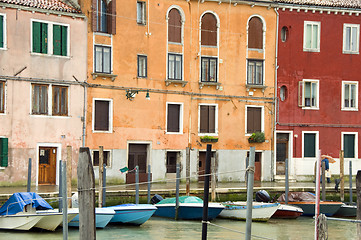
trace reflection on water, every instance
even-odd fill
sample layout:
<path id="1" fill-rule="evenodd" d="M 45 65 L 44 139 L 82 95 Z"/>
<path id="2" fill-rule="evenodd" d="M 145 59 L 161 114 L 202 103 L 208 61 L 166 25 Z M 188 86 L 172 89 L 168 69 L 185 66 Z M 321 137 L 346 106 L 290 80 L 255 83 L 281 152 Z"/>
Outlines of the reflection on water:
<path id="1" fill-rule="evenodd" d="M 201 239 L 202 225 L 200 221 L 177 221 L 153 217 L 140 227 L 134 226 L 110 225 L 105 228 L 97 230 L 97 239 L 103 239 L 152 240 L 178 240 Z M 276 220 L 272 219 L 266 223 L 252 223 L 252 231 L 253 239 L 259 239 L 255 236 L 265 237 L 271 239 L 289 240 L 314 239 L 314 223 L 312 218 L 306 217 L 301 217 L 295 220 Z M 212 225 L 208 227 L 208 239 L 225 239 L 229 240 L 236 239 L 244 239 L 244 235 L 239 232 L 245 232 L 246 224 L 244 221 L 237 221 L 221 219 L 216 219 L 211 222 L 224 228 L 222 228 Z M 54 239 L 62 239 L 62 229 L 60 228 L 54 232 L 42 231 L 0 231 L 0 240 L 31 239 L 37 240 Z M 330 240 L 337 239 L 346 239 L 350 240 L 357 239 L 356 223 L 352 223 L 335 221 L 328 221 L 328 232 Z M 69 228 L 69 239 L 79 239 L 78 229 Z"/>

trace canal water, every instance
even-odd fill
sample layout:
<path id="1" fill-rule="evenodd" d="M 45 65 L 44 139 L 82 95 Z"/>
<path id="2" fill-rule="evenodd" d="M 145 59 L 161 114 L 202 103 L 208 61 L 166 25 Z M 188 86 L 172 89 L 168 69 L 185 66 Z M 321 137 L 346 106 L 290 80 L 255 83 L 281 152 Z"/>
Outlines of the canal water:
<path id="1" fill-rule="evenodd" d="M 201 239 L 202 233 L 202 223 L 199 221 L 177 221 L 155 217 L 153 217 L 141 226 L 108 225 L 105 229 L 98 229 L 96 235 L 98 239 L 115 239 L 138 240 L 184 240 Z M 252 223 L 252 239 L 266 239 L 293 240 L 314 239 L 314 223 L 312 218 L 308 217 L 299 217 L 298 219 L 292 220 L 272 219 L 266 223 Z M 239 221 L 220 219 L 211 220 L 212 225 L 208 225 L 208 239 L 223 239 L 227 240 L 240 239 L 244 239 L 245 235 L 246 221 Z M 0 231 L 0 240 L 15 240 L 19 239 L 24 240 L 28 239 L 41 240 L 63 239 L 62 234 L 62 229 L 58 228 L 55 232 L 41 231 L 34 230 L 21 232 L 15 231 Z M 357 239 L 356 223 L 333 221 L 328 221 L 328 234 L 330 240 L 337 239 L 345 239 L 350 240 Z M 69 239 L 79 239 L 79 234 L 78 229 L 69 228 Z"/>

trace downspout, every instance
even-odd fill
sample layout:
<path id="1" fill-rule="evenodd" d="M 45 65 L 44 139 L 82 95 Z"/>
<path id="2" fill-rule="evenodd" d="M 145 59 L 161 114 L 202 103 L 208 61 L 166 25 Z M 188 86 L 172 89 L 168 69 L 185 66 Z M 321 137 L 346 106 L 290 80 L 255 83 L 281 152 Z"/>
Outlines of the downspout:
<path id="1" fill-rule="evenodd" d="M 279 22 L 279 14 L 276 7 L 274 9 L 277 17 L 276 22 L 276 28 L 275 55 L 275 84 L 274 107 L 274 149 L 272 165 L 273 175 L 272 180 L 274 180 L 276 173 L 275 165 L 276 161 L 276 140 L 277 142 L 276 135 L 276 130 L 278 111 L 277 84 L 277 72 L 279 67 L 278 64 L 278 42 Z"/>

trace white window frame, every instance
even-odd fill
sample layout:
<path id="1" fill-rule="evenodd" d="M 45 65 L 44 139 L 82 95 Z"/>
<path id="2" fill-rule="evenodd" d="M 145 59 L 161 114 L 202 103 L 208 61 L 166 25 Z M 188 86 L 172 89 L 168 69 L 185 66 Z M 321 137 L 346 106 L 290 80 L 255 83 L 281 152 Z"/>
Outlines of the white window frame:
<path id="1" fill-rule="evenodd" d="M 112 133 L 113 131 L 113 99 L 105 98 L 93 98 L 92 105 L 92 132 L 95 133 Z M 108 101 L 109 103 L 109 127 L 108 131 L 96 130 L 95 129 L 95 101 L 98 101 L 96 100 L 103 101 Z"/>
<path id="2" fill-rule="evenodd" d="M 166 123 L 165 127 L 166 131 L 166 134 L 183 134 L 183 110 L 184 104 L 181 102 L 167 102 L 166 105 Z M 169 104 L 173 104 L 180 105 L 180 109 L 179 118 L 180 116 L 179 123 L 179 132 L 169 132 L 167 131 L 168 123 L 168 106 Z"/>
<path id="3" fill-rule="evenodd" d="M 346 54 L 359 54 L 359 41 L 360 29 L 360 25 L 358 24 L 344 24 L 343 31 L 343 53 Z M 351 28 L 351 36 L 352 34 L 353 29 L 356 29 L 357 34 L 355 46 L 356 46 L 356 50 L 352 50 L 352 36 L 350 40 L 350 45 L 351 49 L 346 49 L 346 30 L 347 28 Z"/>
<path id="4" fill-rule="evenodd" d="M 317 157 L 317 152 L 319 149 L 319 131 L 302 131 L 302 159 L 313 160 L 315 160 Z M 304 139 L 305 141 L 304 135 L 306 134 L 315 134 L 315 157 L 305 157 L 304 154 Z"/>
<path id="5" fill-rule="evenodd" d="M 210 103 L 199 103 L 198 108 L 198 136 L 218 136 L 218 104 Z M 200 130 L 200 107 L 202 106 L 215 106 L 215 133 L 201 133 Z"/>
<path id="6" fill-rule="evenodd" d="M 112 45 L 96 44 L 94 44 L 93 47 L 93 73 L 102 74 L 112 74 L 113 72 L 113 50 Z M 110 71 L 108 72 L 104 72 L 104 68 L 102 72 L 97 72 L 96 69 L 96 47 L 109 48 L 110 48 Z M 103 57 L 102 61 L 104 59 Z"/>
<path id="7" fill-rule="evenodd" d="M 344 111 L 358 111 L 358 82 L 356 81 L 342 81 L 342 87 L 341 110 Z M 345 107 L 345 85 L 348 85 L 346 84 L 351 85 L 356 85 L 356 92 L 355 107 Z"/>
<path id="8" fill-rule="evenodd" d="M 137 57 L 137 77 L 140 78 L 147 78 L 148 76 L 148 59 L 147 55 L 142 54 L 138 54 Z M 144 60 L 145 68 L 145 72 L 144 76 L 142 75 L 141 77 L 140 72 L 140 64 L 141 60 Z"/>
<path id="9" fill-rule="evenodd" d="M 137 15 L 136 18 L 137 24 L 142 25 L 146 25 L 146 2 L 144 1 L 137 1 L 137 6 L 136 11 Z M 141 11 L 140 13 L 138 12 Z M 140 5 L 140 9 L 139 7 Z"/>
<path id="10" fill-rule="evenodd" d="M 48 56 L 64 58 L 70 58 L 70 25 L 68 24 L 47 21 L 36 19 L 31 19 L 30 24 L 30 50 L 32 55 L 40 55 L 44 56 L 44 55 Z M 48 27 L 48 35 L 47 48 L 48 52 L 46 53 L 39 53 L 33 52 L 33 22 L 35 22 L 46 23 Z M 67 26 L 67 54 L 66 56 L 56 55 L 53 54 L 53 25 Z"/>
<path id="11" fill-rule="evenodd" d="M 319 80 L 313 79 L 303 79 L 302 84 L 302 109 L 308 109 L 315 110 L 319 110 Z M 312 83 L 316 83 L 317 84 L 316 95 L 316 106 L 305 106 L 305 83 L 309 83 L 308 82 Z M 312 95 L 312 91 L 310 94 Z"/>
<path id="12" fill-rule="evenodd" d="M 321 26 L 321 22 L 309 21 L 304 21 L 304 29 L 303 46 L 303 51 L 310 52 L 320 52 L 320 43 L 321 39 L 320 38 Z M 307 35 L 307 27 L 308 25 L 315 26 L 315 25 L 318 26 L 317 39 L 318 39 L 317 43 L 317 47 L 315 48 L 309 47 L 311 48 L 307 48 L 307 41 L 306 43 Z M 311 47 L 312 45 L 312 35 L 311 37 Z"/>
<path id="13" fill-rule="evenodd" d="M 6 14 L 0 13 L 0 16 L 3 16 L 3 40 L 4 44 L 3 42 L 3 47 L 0 47 L 0 50 L 7 50 L 7 29 L 6 25 L 7 26 L 6 22 L 7 22 L 6 18 Z"/>
<path id="14" fill-rule="evenodd" d="M 344 135 L 354 135 L 355 137 L 355 157 L 353 158 L 344 158 L 349 160 L 358 159 L 358 132 L 341 132 L 341 149 L 344 150 Z"/>
<path id="15" fill-rule="evenodd" d="M 184 60 L 183 59 L 183 55 L 182 53 L 178 53 L 168 52 L 167 65 L 167 79 L 170 80 L 183 81 L 183 64 Z M 171 55 L 175 57 L 173 58 L 179 57 L 181 58 L 180 71 L 180 78 L 175 77 L 176 73 L 175 75 L 176 70 L 174 73 L 174 77 L 172 78 L 169 77 L 170 69 L 170 57 Z M 175 63 L 173 71 L 174 70 L 177 69 Z M 173 62 L 176 63 L 176 61 Z"/>
<path id="16" fill-rule="evenodd" d="M 265 131 L 264 124 L 265 126 L 264 121 L 265 117 L 264 112 L 264 106 L 256 105 L 246 105 L 245 108 L 245 136 L 250 136 L 253 134 L 251 133 L 247 133 L 247 109 L 250 108 L 261 108 L 261 132 L 265 133 L 263 132 Z"/>
<path id="17" fill-rule="evenodd" d="M 103 152 L 109 152 L 109 156 L 108 163 L 106 166 L 107 168 L 111 168 L 112 167 L 112 163 L 113 153 L 111 149 L 103 149 Z M 92 163 L 94 167 L 94 168 L 98 168 L 99 166 L 100 165 L 96 166 L 94 164 L 94 152 L 99 152 L 99 149 L 93 149 L 92 151 L 91 160 L 92 158 Z"/>

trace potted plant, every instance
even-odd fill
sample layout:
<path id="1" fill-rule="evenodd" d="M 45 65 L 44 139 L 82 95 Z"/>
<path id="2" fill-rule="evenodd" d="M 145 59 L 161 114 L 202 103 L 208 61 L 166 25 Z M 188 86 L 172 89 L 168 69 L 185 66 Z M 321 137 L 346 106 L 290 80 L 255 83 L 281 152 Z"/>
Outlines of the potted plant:
<path id="1" fill-rule="evenodd" d="M 263 132 L 254 132 L 256 133 L 252 133 L 252 135 L 248 138 L 248 142 L 251 143 L 260 143 L 265 142 L 265 136 Z"/>
<path id="2" fill-rule="evenodd" d="M 212 142 L 218 142 L 218 137 L 207 136 L 204 136 L 200 137 L 201 142 L 207 143 Z"/>

